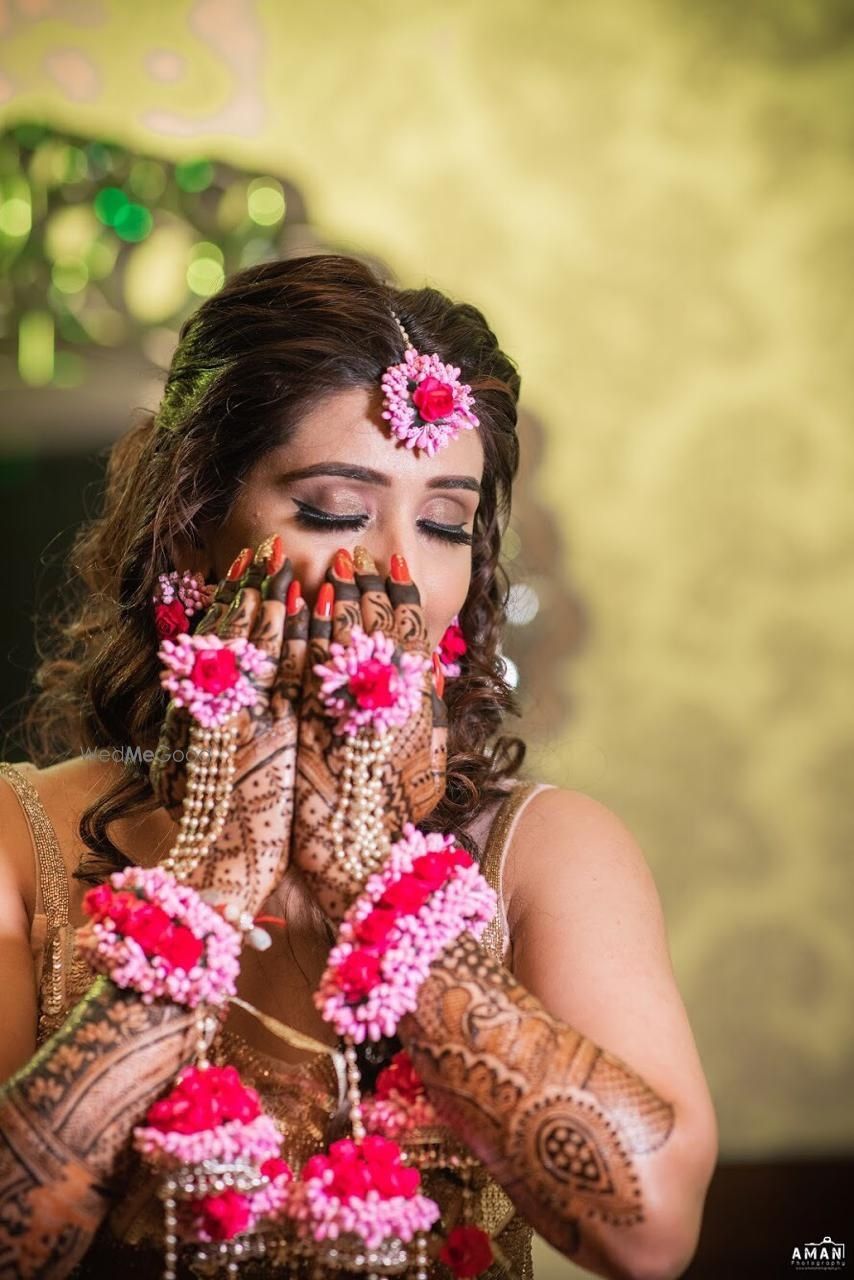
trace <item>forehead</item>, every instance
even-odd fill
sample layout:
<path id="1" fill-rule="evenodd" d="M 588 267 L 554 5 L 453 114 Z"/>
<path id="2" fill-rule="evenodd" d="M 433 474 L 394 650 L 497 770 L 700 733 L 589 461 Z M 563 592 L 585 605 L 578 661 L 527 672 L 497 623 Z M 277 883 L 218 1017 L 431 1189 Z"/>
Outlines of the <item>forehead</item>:
<path id="1" fill-rule="evenodd" d="M 467 475 L 481 481 L 484 461 L 483 447 L 477 430 L 465 430 L 432 457 L 421 451 L 410 450 L 391 436 L 387 423 L 382 417 L 382 389 L 353 388 L 331 393 L 301 418 L 290 440 L 281 447 L 282 455 L 293 469 L 328 461 L 356 463 L 380 471 L 401 482 L 423 483 L 439 475 Z"/>

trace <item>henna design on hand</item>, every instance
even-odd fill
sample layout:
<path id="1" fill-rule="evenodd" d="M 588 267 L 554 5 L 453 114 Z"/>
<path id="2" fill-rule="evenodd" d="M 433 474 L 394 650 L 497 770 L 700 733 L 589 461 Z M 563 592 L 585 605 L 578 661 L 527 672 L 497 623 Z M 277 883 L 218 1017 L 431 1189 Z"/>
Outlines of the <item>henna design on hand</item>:
<path id="1" fill-rule="evenodd" d="M 534 1227 L 568 1256 L 581 1246 L 580 1221 L 594 1218 L 615 1228 L 643 1222 L 642 1187 L 634 1157 L 658 1150 L 667 1140 L 673 1128 L 675 1110 L 624 1063 L 554 1017 L 502 966 L 485 953 L 471 934 L 465 933 L 437 959 L 419 993 L 417 1010 L 400 1021 L 399 1034 L 440 1116 L 487 1166 Z"/>
<path id="2" fill-rule="evenodd" d="M 192 1058 L 196 1037 L 194 1014 L 170 1002 L 143 1003 L 137 993 L 119 990 L 104 977 L 99 977 L 59 1030 L 6 1085 L 0 1094 L 0 1277 L 62 1277 L 83 1256 L 110 1204 L 111 1185 L 120 1155 L 127 1150 L 132 1129 L 178 1070 Z"/>

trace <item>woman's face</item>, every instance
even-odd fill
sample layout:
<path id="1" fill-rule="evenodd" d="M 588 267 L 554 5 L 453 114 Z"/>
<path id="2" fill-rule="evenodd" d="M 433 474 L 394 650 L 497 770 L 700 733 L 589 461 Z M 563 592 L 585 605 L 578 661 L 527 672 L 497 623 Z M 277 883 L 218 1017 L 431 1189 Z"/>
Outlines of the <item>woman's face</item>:
<path id="1" fill-rule="evenodd" d="M 381 415 L 381 392 L 353 389 L 334 393 L 303 417 L 290 441 L 269 451 L 246 475 L 227 520 L 207 533 L 206 548 L 209 564 L 192 566 L 205 569 L 210 579 L 221 579 L 242 547 L 255 546 L 270 534 L 279 533 L 308 602 L 312 605 L 336 549 L 361 544 L 372 554 L 383 577 L 388 574 L 392 554 L 402 554 L 422 595 L 431 647 L 437 645 L 446 626 L 464 604 L 471 576 L 471 537 L 485 458 L 477 430 L 465 430 L 432 458 L 404 447 L 392 438 Z"/>

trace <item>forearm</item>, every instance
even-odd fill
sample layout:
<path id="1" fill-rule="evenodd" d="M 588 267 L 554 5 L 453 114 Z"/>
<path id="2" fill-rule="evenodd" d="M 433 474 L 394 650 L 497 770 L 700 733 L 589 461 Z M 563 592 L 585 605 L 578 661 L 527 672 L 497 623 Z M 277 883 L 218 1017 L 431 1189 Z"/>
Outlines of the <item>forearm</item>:
<path id="1" fill-rule="evenodd" d="M 648 1221 L 648 1201 L 660 1206 L 660 1186 L 650 1179 L 648 1157 L 666 1146 L 674 1129 L 674 1108 L 622 1062 L 555 1018 L 504 968 L 484 953 L 471 934 L 465 933 L 438 957 L 419 992 L 417 1010 L 401 1019 L 398 1030 L 441 1118 L 461 1137 L 505 1190 L 528 1221 L 554 1246 L 583 1265 L 609 1276 L 647 1274 L 642 1265 L 628 1267 L 621 1259 L 660 1256 L 661 1217 Z"/>
<path id="2" fill-rule="evenodd" d="M 146 1005 L 135 992 L 121 991 L 105 978 L 98 978 L 60 1029 L 0 1091 L 0 1279 L 65 1276 L 85 1252 L 109 1205 L 109 1194 L 118 1156 L 149 1105 L 193 1054 L 195 1043 L 195 1015 L 165 1000 Z"/>

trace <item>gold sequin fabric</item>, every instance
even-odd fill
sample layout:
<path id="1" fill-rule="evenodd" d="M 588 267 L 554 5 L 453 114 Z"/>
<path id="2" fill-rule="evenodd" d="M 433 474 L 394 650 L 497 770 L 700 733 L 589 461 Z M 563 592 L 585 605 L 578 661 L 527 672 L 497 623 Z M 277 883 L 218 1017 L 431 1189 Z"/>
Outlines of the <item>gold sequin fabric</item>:
<path id="1" fill-rule="evenodd" d="M 31 936 L 39 990 L 38 1044 L 50 1037 L 91 984 L 93 973 L 74 949 L 74 932 L 69 923 L 68 875 L 54 829 L 36 791 L 20 767 L 0 762 L 0 773 L 14 788 L 30 827 L 35 854 L 38 892 Z M 212 1061 L 236 1065 L 245 1081 L 257 1089 L 267 1110 L 281 1123 L 285 1134 L 284 1155 L 296 1169 L 325 1144 L 328 1124 L 339 1109 L 340 1086 L 332 1059 L 326 1053 L 294 1064 L 261 1052 L 235 1032 L 223 1027 L 211 1048 Z M 102 1275 L 96 1268 L 124 1266 L 128 1275 L 145 1274 L 150 1264 L 151 1244 L 162 1232 L 160 1209 L 143 1171 L 138 1167 L 125 1194 L 85 1258 L 80 1275 Z M 482 873 L 499 895 L 499 907 L 482 936 L 482 947 L 502 964 L 508 944 L 500 883 L 504 852 L 524 804 L 540 788 L 537 784 L 517 783 L 472 826 L 472 835 L 480 848 Z M 511 1200 L 482 1164 L 475 1164 L 472 1175 L 472 1220 L 492 1233 L 519 1280 L 532 1280 L 531 1227 L 516 1213 Z M 461 1211 L 461 1183 L 452 1155 L 462 1150 L 449 1130 L 437 1130 L 439 1167 L 423 1170 L 423 1190 L 440 1204 L 443 1225 L 457 1221 Z M 256 1263 L 244 1269 L 247 1276 L 286 1276 L 282 1268 Z M 448 1280 L 451 1272 L 437 1260 L 429 1265 L 430 1280 Z M 506 1274 L 496 1263 L 483 1273 L 481 1280 L 498 1280 Z"/>

